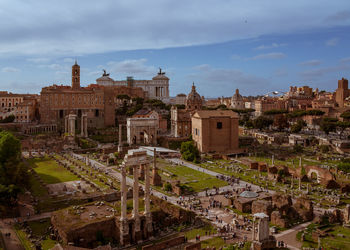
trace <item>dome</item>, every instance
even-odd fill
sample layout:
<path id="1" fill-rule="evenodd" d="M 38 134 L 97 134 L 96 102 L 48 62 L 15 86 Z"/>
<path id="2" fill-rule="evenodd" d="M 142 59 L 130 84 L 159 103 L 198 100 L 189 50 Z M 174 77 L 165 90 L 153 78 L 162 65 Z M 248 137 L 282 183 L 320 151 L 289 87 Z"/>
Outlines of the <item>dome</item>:
<path id="1" fill-rule="evenodd" d="M 245 198 L 255 198 L 259 196 L 257 193 L 250 191 L 244 191 L 238 196 Z"/>
<path id="2" fill-rule="evenodd" d="M 196 92 L 196 87 L 194 85 L 194 83 L 193 83 L 191 92 L 188 94 L 186 99 L 189 100 L 194 101 L 192 100 L 197 100 L 202 101 L 202 99 L 200 95 Z"/>
<path id="3" fill-rule="evenodd" d="M 239 93 L 239 89 L 236 89 L 236 91 L 234 95 L 232 96 L 232 100 L 239 101 L 243 100 L 243 98 Z"/>

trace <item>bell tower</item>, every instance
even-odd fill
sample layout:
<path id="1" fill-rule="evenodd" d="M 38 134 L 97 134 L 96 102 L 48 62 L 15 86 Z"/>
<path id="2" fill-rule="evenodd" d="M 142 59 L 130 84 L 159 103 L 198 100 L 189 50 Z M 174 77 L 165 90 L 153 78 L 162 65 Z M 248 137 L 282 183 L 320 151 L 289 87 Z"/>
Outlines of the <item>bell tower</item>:
<path id="1" fill-rule="evenodd" d="M 72 88 L 75 89 L 79 89 L 80 87 L 80 67 L 77 63 L 77 61 L 75 61 L 75 63 L 72 67 Z"/>

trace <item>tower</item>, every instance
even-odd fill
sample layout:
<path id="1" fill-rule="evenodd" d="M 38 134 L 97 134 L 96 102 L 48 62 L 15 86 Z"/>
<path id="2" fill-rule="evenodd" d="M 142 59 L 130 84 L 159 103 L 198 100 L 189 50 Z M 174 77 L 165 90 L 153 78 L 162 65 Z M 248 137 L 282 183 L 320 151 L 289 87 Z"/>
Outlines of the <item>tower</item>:
<path id="1" fill-rule="evenodd" d="M 75 63 L 72 67 L 72 88 L 75 89 L 79 89 L 80 87 L 80 67 L 77 63 L 77 61 L 75 61 Z"/>
<path id="2" fill-rule="evenodd" d="M 339 107 L 344 107 L 344 101 L 347 96 L 348 98 L 349 93 L 348 84 L 348 80 L 344 78 L 340 79 L 342 80 L 338 80 L 338 87 L 335 93 L 335 100 Z"/>

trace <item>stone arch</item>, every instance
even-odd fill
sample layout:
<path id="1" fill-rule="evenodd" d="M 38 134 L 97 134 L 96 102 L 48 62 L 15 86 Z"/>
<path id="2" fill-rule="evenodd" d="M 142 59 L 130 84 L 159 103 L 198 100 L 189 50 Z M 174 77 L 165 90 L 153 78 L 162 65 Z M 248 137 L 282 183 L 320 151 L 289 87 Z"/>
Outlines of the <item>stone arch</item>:
<path id="1" fill-rule="evenodd" d="M 307 173 L 307 175 L 310 180 L 315 179 L 317 180 L 317 183 L 320 183 L 320 174 L 317 170 L 313 169 L 310 169 Z M 315 177 L 316 175 L 316 179 Z"/>

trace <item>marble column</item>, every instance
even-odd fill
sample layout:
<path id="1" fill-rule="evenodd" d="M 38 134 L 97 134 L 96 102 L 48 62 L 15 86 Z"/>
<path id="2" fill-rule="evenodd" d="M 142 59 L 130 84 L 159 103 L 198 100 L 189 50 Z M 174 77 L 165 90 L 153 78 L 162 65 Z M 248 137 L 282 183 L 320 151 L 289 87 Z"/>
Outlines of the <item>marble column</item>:
<path id="1" fill-rule="evenodd" d="M 145 209 L 144 214 L 146 218 L 146 223 L 145 228 L 146 226 L 147 237 L 151 236 L 152 231 L 152 222 L 150 204 L 150 172 L 149 174 L 150 169 L 149 164 L 147 164 L 144 166 L 145 174 L 145 188 L 144 199 Z"/>
<path id="2" fill-rule="evenodd" d="M 68 116 L 65 116 L 65 133 L 69 133 L 68 126 Z"/>
<path id="3" fill-rule="evenodd" d="M 133 237 L 135 240 L 137 242 L 141 240 L 140 220 L 139 215 L 139 166 L 135 165 L 133 167 L 133 208 L 132 217 L 134 220 L 134 230 L 135 236 Z"/>
<path id="4" fill-rule="evenodd" d="M 120 227 L 120 241 L 122 246 L 128 245 L 130 242 L 129 232 L 129 228 L 127 216 L 127 195 L 126 176 L 126 167 L 124 164 L 121 169 L 121 208 Z"/>
<path id="5" fill-rule="evenodd" d="M 119 124 L 119 129 L 118 134 L 119 132 L 118 145 L 118 152 L 121 152 L 122 150 L 122 126 L 123 125 Z"/>

